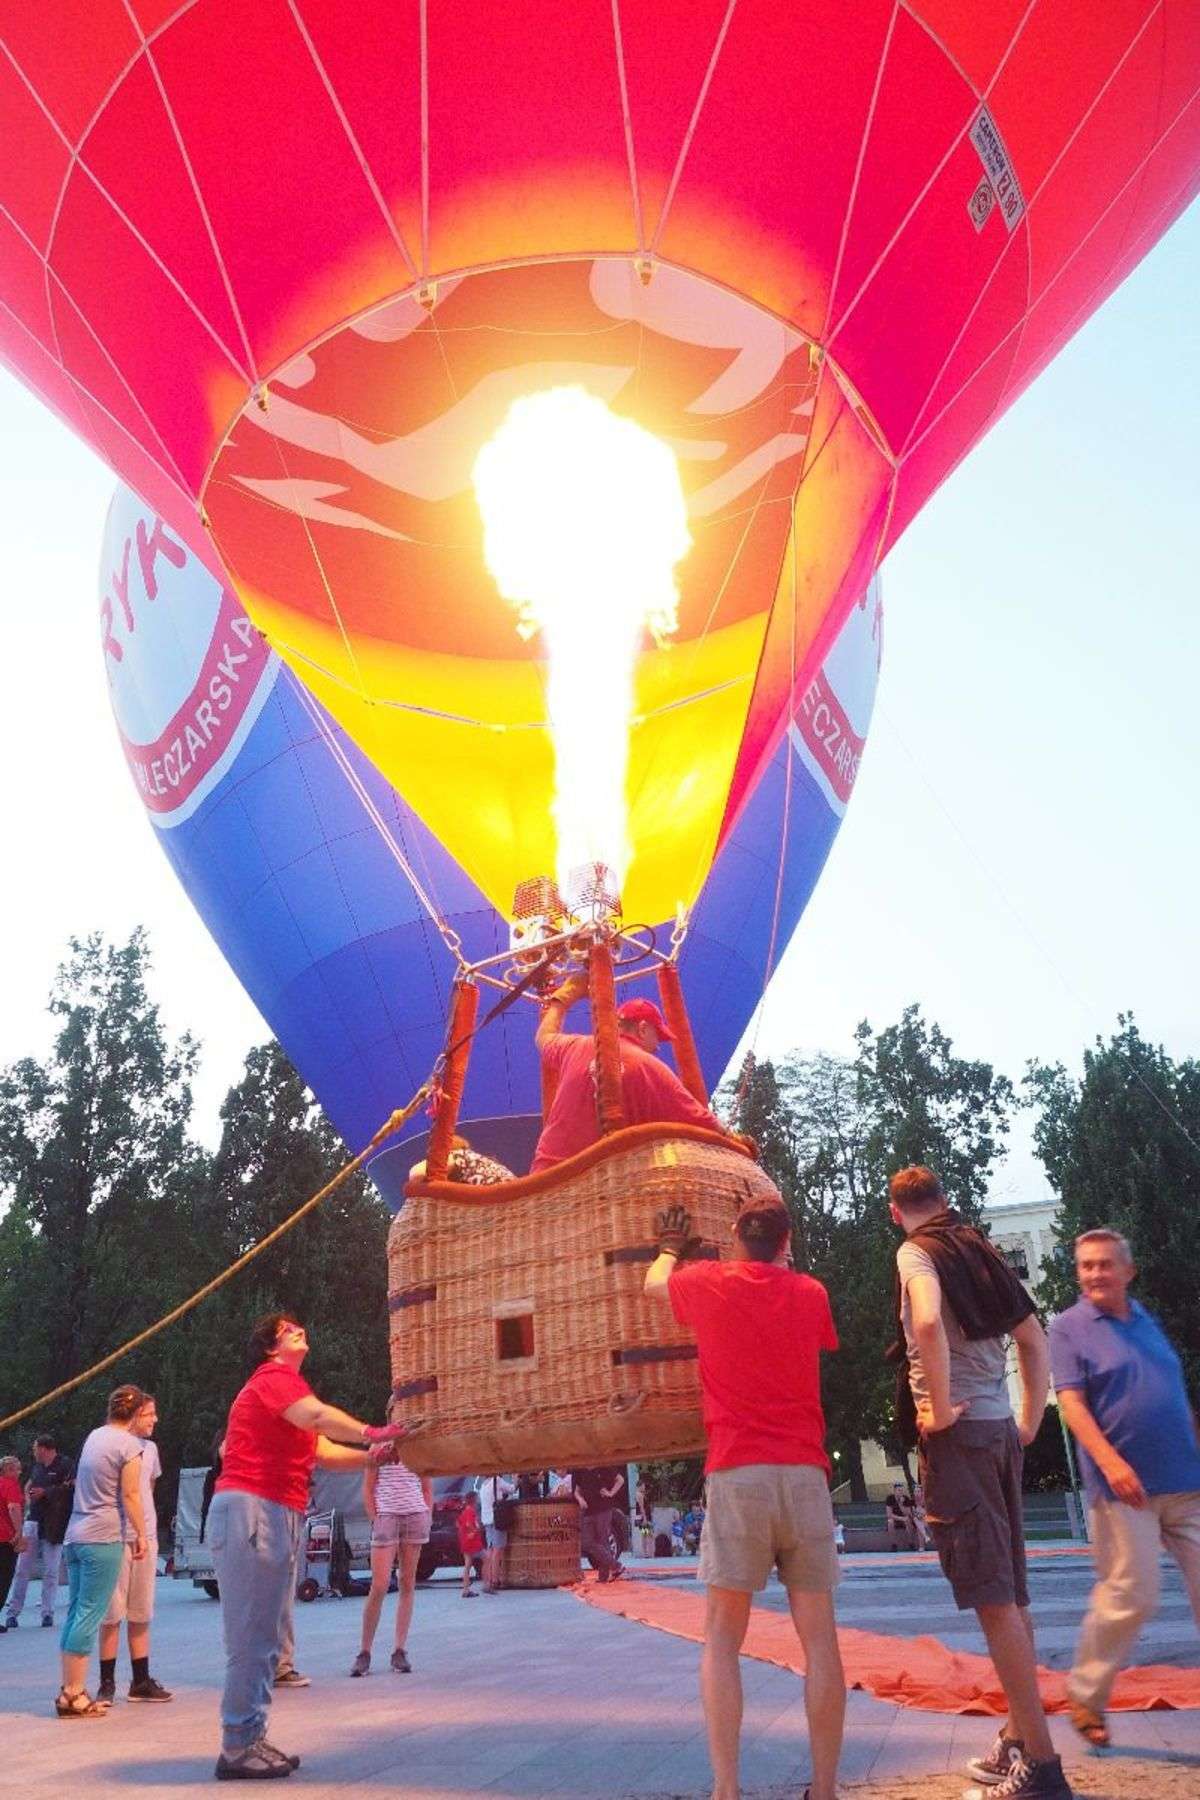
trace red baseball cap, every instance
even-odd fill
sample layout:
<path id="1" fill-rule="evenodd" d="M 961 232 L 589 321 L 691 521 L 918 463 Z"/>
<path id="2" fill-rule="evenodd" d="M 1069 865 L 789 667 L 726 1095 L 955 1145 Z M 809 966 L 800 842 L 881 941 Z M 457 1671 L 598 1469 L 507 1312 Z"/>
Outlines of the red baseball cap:
<path id="1" fill-rule="evenodd" d="M 662 1040 L 674 1043 L 674 1035 L 669 1029 L 662 1013 L 655 1003 L 645 998 L 636 998 L 625 1002 L 617 1009 L 616 1016 L 619 1023 L 644 1021 L 650 1024 Z"/>

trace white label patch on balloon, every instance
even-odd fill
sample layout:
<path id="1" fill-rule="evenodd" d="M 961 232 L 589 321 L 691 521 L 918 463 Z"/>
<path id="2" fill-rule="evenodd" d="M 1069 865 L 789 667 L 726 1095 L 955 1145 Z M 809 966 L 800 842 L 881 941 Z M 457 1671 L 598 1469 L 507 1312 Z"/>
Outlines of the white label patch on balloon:
<path id="1" fill-rule="evenodd" d="M 158 827 L 174 827 L 192 814 L 228 770 L 270 693 L 279 665 L 235 595 L 154 515 L 126 490 L 118 490 L 108 516 L 100 572 L 101 641 L 113 710 L 124 754 L 144 803 Z"/>

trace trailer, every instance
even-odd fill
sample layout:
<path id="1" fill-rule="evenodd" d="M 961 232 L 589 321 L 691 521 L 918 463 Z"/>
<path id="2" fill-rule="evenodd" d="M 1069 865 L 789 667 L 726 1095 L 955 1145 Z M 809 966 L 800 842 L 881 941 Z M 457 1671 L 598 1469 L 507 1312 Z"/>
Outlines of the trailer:
<path id="1" fill-rule="evenodd" d="M 298 1596 L 307 1599 L 328 1591 L 353 1592 L 363 1574 L 369 1575 L 371 1527 L 362 1502 L 362 1474 L 358 1471 L 317 1470 L 313 1472 L 305 1528 L 302 1565 L 298 1570 Z M 220 1595 L 210 1547 L 201 1536 L 200 1523 L 206 1467 L 181 1469 L 173 1536 L 173 1577 L 187 1580 L 216 1600 Z"/>

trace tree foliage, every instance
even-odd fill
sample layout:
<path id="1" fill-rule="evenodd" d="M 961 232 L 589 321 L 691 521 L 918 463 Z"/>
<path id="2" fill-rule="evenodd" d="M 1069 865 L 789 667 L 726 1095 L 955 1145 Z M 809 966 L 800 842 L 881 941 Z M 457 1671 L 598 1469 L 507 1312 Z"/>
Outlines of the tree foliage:
<path id="1" fill-rule="evenodd" d="M 170 1043 L 148 991 L 149 955 L 143 932 L 117 948 L 94 936 L 75 943 L 54 984 L 49 1007 L 59 1026 L 47 1057 L 21 1059 L 0 1078 L 0 1330 L 0 1414 L 10 1412 L 76 1374 L 173 1308 L 271 1230 L 332 1176 L 347 1154 L 277 1044 L 255 1048 L 222 1109 L 222 1138 L 214 1156 L 190 1138 L 191 1078 L 198 1052 L 189 1037 Z M 328 1398 L 361 1415 L 380 1416 L 388 1386 L 385 1205 L 362 1180 L 354 1179 L 199 1309 L 13 1434 L 8 1445 L 26 1461 L 31 1433 L 52 1428 L 71 1454 L 102 1415 L 106 1392 L 120 1381 L 136 1381 L 157 1395 L 165 1479 L 160 1486 L 160 1511 L 169 1518 L 178 1467 L 208 1460 L 210 1443 L 247 1371 L 243 1351 L 252 1321 L 267 1310 L 292 1310 L 307 1325 L 314 1348 L 305 1372 Z"/>
<path id="2" fill-rule="evenodd" d="M 1200 1062 L 1173 1062 L 1162 1047 L 1145 1042 L 1131 1016 L 1120 1015 L 1117 1030 L 1107 1042 L 1100 1039 L 1085 1054 L 1081 1078 L 1073 1080 L 1061 1065 L 1029 1064 L 1024 1093 L 1036 1112 L 1035 1145 L 1061 1203 L 1057 1224 L 1061 1254 L 1045 1276 L 1038 1297 L 1051 1313 L 1070 1305 L 1078 1297 L 1070 1248 L 1077 1233 L 1098 1225 L 1111 1225 L 1128 1237 L 1139 1272 L 1134 1291 L 1154 1311 L 1183 1358 L 1191 1396 L 1200 1399 L 1200 1315 L 1195 1298 L 1196 1269 L 1200 1260 Z"/>
<path id="3" fill-rule="evenodd" d="M 822 1382 L 829 1441 L 855 1498 L 865 1498 L 860 1442 L 873 1437 L 898 1455 L 893 1436 L 894 1374 L 881 1355 L 894 1334 L 893 1268 L 897 1234 L 887 1218 L 887 1183 L 892 1172 L 911 1163 L 927 1163 L 940 1173 L 953 1204 L 971 1218 L 979 1218 L 990 1174 L 1003 1150 L 1013 1098 L 1011 1084 L 988 1064 L 957 1057 L 950 1039 L 914 1005 L 905 1010 L 899 1022 L 877 1033 L 866 1021 L 858 1027 L 853 1060 L 822 1055 L 746 1064 L 736 1091 L 725 1095 L 739 1128 L 756 1137 L 765 1166 L 792 1212 L 795 1263 L 821 1280 L 829 1291 L 842 1349 L 824 1362 Z"/>

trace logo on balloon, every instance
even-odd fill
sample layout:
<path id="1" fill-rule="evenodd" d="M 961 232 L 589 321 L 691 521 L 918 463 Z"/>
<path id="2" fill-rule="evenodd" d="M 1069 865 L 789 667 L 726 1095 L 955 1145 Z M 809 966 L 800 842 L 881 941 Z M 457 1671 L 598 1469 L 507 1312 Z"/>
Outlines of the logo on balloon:
<path id="1" fill-rule="evenodd" d="M 101 639 L 114 714 L 124 753 L 144 803 L 157 825 L 170 828 L 191 816 L 228 770 L 269 695 L 280 664 L 234 594 L 161 520 L 123 489 L 115 496 L 107 521 L 101 567 Z"/>

